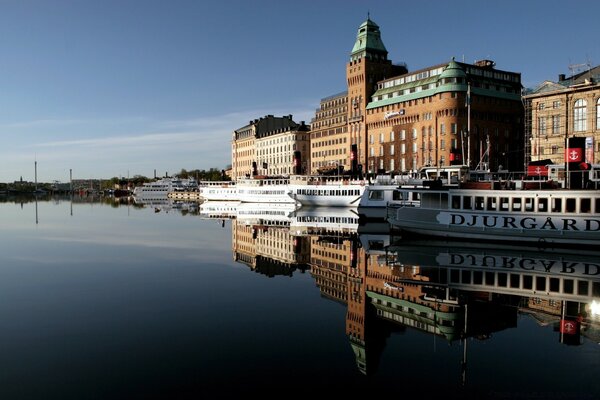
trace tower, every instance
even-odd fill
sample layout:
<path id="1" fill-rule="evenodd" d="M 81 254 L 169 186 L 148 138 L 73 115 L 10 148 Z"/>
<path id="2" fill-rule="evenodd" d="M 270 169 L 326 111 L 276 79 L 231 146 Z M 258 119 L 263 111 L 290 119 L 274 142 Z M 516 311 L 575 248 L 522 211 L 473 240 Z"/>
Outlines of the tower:
<path id="1" fill-rule="evenodd" d="M 346 68 L 348 92 L 348 123 L 349 145 L 356 144 L 358 151 L 357 157 L 359 165 L 365 166 L 367 159 L 367 146 L 366 107 L 377 88 L 377 82 L 388 77 L 402 74 L 407 72 L 406 65 L 393 65 L 387 57 L 388 53 L 382 41 L 379 26 L 369 18 L 359 26 L 355 43 L 350 54 L 350 60 Z"/>

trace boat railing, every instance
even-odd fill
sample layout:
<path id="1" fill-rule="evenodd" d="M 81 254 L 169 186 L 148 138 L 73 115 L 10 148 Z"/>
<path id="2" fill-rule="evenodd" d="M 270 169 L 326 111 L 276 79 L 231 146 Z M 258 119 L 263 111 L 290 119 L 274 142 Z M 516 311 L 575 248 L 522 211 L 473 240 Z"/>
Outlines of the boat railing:
<path id="1" fill-rule="evenodd" d="M 346 175 L 291 175 L 290 178 L 290 183 L 297 185 L 337 185 L 341 184 L 348 185 L 356 185 L 365 186 L 367 182 L 366 180 L 353 177 Z"/>

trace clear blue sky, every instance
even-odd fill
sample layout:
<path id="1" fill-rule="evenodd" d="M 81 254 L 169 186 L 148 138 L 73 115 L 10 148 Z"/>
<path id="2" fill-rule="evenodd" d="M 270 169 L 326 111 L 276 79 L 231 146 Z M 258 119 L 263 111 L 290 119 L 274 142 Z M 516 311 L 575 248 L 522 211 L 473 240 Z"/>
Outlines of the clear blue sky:
<path id="1" fill-rule="evenodd" d="M 38 181 L 68 181 L 70 168 L 74 178 L 103 178 L 174 173 L 182 169 L 220 169 L 231 163 L 230 144 L 232 131 L 261 116 L 293 114 L 294 120 L 310 122 L 320 99 L 345 90 L 345 66 L 355 40 L 358 27 L 369 15 L 380 27 L 391 61 L 407 63 L 410 71 L 448 61 L 453 57 L 468 62 L 484 58 L 495 60 L 498 69 L 520 72 L 525 87 L 533 87 L 545 80 L 556 80 L 559 73 L 569 74 L 569 65 L 587 63 L 600 64 L 600 1 L 413 1 L 383 0 L 293 1 L 277 0 L 229 1 L 37 0 L 0 0 L 0 182 L 34 179 L 34 160 L 38 160 Z"/>

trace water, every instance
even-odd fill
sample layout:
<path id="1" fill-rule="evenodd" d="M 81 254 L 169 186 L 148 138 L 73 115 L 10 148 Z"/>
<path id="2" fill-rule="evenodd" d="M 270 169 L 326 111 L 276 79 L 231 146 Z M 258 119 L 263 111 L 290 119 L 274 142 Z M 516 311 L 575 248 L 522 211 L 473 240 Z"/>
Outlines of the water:
<path id="1" fill-rule="evenodd" d="M 322 236 L 311 234 L 311 227 L 293 226 L 277 218 L 274 227 L 264 227 L 270 220 L 226 220 L 201 218 L 196 208 L 181 211 L 162 205 L 144 207 L 83 199 L 0 199 L 0 398 L 5 399 L 107 399 L 224 397 L 231 395 L 349 394 L 366 393 L 378 396 L 401 396 L 409 392 L 425 396 L 489 398 L 599 398 L 600 337 L 595 318 L 587 312 L 579 335 L 561 335 L 558 328 L 562 313 L 571 317 L 587 309 L 582 296 L 550 295 L 529 298 L 505 289 L 477 290 L 449 282 L 455 279 L 438 265 L 430 265 L 440 247 L 418 244 L 378 250 L 377 243 L 390 239 L 384 234 L 353 234 L 352 229 L 321 227 Z M 593 256 L 571 255 L 576 286 L 588 284 L 590 297 L 597 296 L 598 278 L 580 266 L 596 262 Z"/>

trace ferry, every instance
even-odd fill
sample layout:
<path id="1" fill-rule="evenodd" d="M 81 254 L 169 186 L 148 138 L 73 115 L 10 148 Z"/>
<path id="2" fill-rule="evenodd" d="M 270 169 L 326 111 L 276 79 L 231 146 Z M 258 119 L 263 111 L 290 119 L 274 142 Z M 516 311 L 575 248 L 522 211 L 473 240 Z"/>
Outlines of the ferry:
<path id="1" fill-rule="evenodd" d="M 290 179 L 285 177 L 275 177 L 258 176 L 251 178 L 246 178 L 238 179 L 237 184 L 237 200 L 249 203 L 286 203 L 295 204 L 298 202 L 293 198 L 290 186 Z"/>
<path id="2" fill-rule="evenodd" d="M 600 190 L 550 189 L 530 189 L 521 183 L 488 181 L 470 183 L 464 186 L 414 187 L 402 187 L 397 189 L 399 201 L 396 205 L 387 207 L 388 213 L 388 221 L 394 229 L 409 236 L 415 234 L 439 237 L 508 242 L 524 242 L 542 245 L 581 245 L 594 246 L 600 244 Z"/>
<path id="3" fill-rule="evenodd" d="M 133 195 L 137 197 L 154 198 L 166 198 L 170 192 L 181 191 L 190 191 L 197 190 L 198 186 L 196 181 L 193 179 L 164 178 L 156 181 L 145 183 L 141 186 L 134 187 Z"/>
<path id="4" fill-rule="evenodd" d="M 416 173 L 409 173 L 402 175 L 381 174 L 376 176 L 373 182 L 368 184 L 358 204 L 358 212 L 361 217 L 361 221 L 384 221 L 387 217 L 387 207 L 398 202 L 400 193 L 396 189 L 400 187 L 422 187 L 429 182 L 441 181 L 444 186 L 457 186 L 458 183 L 465 180 L 469 172 L 467 166 L 458 166 L 436 167 L 423 167 Z M 413 197 L 404 201 L 404 205 L 417 201 Z"/>
<path id="5" fill-rule="evenodd" d="M 199 193 L 201 198 L 205 200 L 214 201 L 238 201 L 238 196 L 236 182 L 232 181 L 200 181 L 198 187 L 199 185 Z"/>
<path id="6" fill-rule="evenodd" d="M 332 176 L 326 176 L 294 175 L 290 177 L 291 197 L 304 206 L 354 207 L 357 207 L 359 202 L 365 191 L 368 181 L 360 179 L 353 179 L 346 175 Z"/>

